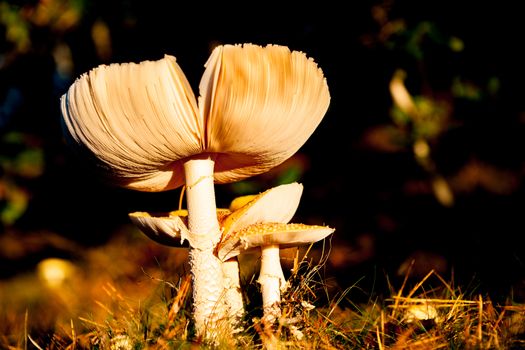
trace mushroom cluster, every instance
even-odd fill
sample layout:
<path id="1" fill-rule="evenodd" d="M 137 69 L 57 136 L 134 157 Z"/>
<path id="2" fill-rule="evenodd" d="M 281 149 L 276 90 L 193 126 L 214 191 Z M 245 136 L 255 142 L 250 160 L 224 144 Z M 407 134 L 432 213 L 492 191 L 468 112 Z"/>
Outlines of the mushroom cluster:
<path id="1" fill-rule="evenodd" d="M 327 111 L 330 100 L 328 86 L 321 70 L 314 61 L 301 52 L 291 51 L 284 45 L 217 45 L 208 59 L 199 87 L 199 97 L 195 98 L 189 83 L 173 56 L 167 55 L 156 61 L 101 65 L 81 75 L 61 98 L 61 106 L 64 135 L 68 144 L 93 166 L 105 180 L 114 185 L 141 191 L 163 191 L 186 186 L 187 227 L 181 226 L 180 217 L 167 224 L 187 241 L 189 246 L 189 262 L 192 276 L 193 316 L 197 335 L 209 339 L 217 335 L 219 321 L 227 316 L 226 306 L 220 300 L 224 290 L 223 262 L 217 255 L 217 246 L 221 239 L 221 229 L 217 216 L 214 185 L 238 181 L 267 171 L 283 162 L 297 151 L 316 129 Z"/>
<path id="2" fill-rule="evenodd" d="M 281 248 L 296 247 L 316 242 L 323 239 L 333 232 L 332 228 L 325 226 L 288 223 L 294 215 L 298 207 L 303 188 L 298 182 L 274 187 L 259 194 L 236 198 L 228 209 L 217 209 L 217 216 L 223 235 L 216 249 L 218 258 L 223 262 L 223 271 L 225 279 L 225 302 L 234 325 L 238 323 L 244 311 L 244 307 L 240 290 L 239 270 L 237 256 L 244 253 L 260 249 L 261 255 L 261 263 L 258 281 L 261 286 L 263 306 L 263 321 L 271 326 L 280 316 L 280 298 L 287 285 L 281 265 L 279 252 Z M 165 245 L 181 247 L 189 232 L 185 225 L 188 211 L 179 210 L 167 213 L 157 213 L 136 212 L 128 214 L 132 221 L 148 236 L 157 242 Z"/>

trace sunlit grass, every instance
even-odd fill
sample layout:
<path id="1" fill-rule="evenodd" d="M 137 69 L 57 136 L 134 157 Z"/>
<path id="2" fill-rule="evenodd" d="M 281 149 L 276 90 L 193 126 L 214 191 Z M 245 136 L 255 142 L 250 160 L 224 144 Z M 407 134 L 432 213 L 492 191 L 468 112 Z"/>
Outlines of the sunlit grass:
<path id="1" fill-rule="evenodd" d="M 127 234 L 101 247 L 85 251 L 76 261 L 52 260 L 39 264 L 34 274 L 29 273 L 0 284 L 1 299 L 0 348 L 13 349 L 163 349 L 209 348 L 195 339 L 191 321 L 190 279 L 185 267 L 185 251 L 162 247 L 141 237 Z M 298 253 L 289 261 L 288 286 L 282 297 L 282 317 L 274 327 L 267 327 L 261 321 L 261 304 L 256 276 L 258 255 L 247 256 L 240 262 L 245 289 L 246 312 L 242 331 L 234 335 L 225 332 L 217 341 L 217 348 L 284 349 L 517 349 L 525 347 L 525 305 L 513 303 L 510 299 L 503 305 L 497 305 L 484 295 L 471 294 L 431 271 L 418 282 L 409 282 L 410 269 L 403 284 L 396 289 L 392 285 L 390 295 L 370 295 L 368 302 L 352 303 L 350 295 L 353 289 L 359 289 L 359 281 L 345 290 L 338 290 L 324 274 L 328 250 L 314 261 L 312 251 Z M 51 269 L 46 276 L 45 266 Z"/>

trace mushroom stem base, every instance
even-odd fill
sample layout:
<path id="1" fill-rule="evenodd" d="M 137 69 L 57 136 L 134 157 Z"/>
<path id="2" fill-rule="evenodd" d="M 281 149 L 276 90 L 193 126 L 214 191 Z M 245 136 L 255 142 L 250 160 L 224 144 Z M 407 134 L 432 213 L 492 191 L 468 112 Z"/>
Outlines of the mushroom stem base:
<path id="1" fill-rule="evenodd" d="M 230 322 L 233 330 L 238 331 L 243 330 L 240 324 L 244 313 L 244 306 L 240 283 L 239 266 L 238 257 L 234 257 L 222 263 L 222 268 L 224 277 L 225 289 L 225 300 Z"/>
<path id="2" fill-rule="evenodd" d="M 261 285 L 261 289 L 263 306 L 263 322 L 267 324 L 272 324 L 276 322 L 281 315 L 281 310 L 280 306 L 281 300 L 281 292 L 285 287 L 286 283 L 280 262 L 279 249 L 279 245 L 270 245 L 268 246 L 261 247 L 261 269 L 258 281 Z"/>
<path id="3" fill-rule="evenodd" d="M 209 340 L 216 338 L 219 333 L 220 321 L 224 319 L 225 313 L 223 301 L 221 298 L 224 290 L 222 278 L 222 262 L 213 254 L 213 250 L 190 249 L 189 254 L 189 264 L 192 274 L 193 304 L 193 314 L 197 335 Z"/>

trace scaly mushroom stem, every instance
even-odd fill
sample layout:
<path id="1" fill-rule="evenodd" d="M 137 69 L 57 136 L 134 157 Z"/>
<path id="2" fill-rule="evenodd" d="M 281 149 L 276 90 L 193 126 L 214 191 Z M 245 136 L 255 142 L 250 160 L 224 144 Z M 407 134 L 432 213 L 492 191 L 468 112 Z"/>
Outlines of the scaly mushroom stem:
<path id="1" fill-rule="evenodd" d="M 261 285 L 263 309 L 263 322 L 268 325 L 275 323 L 281 315 L 280 303 L 281 301 L 281 292 L 285 290 L 286 286 L 286 281 L 281 266 L 279 252 L 279 245 L 269 245 L 261 247 L 261 268 L 258 281 Z"/>
<path id="2" fill-rule="evenodd" d="M 189 257 L 189 263 L 192 275 L 192 282 L 194 309 L 194 320 L 197 335 L 210 339 L 217 337 L 218 321 L 223 318 L 225 314 L 224 305 L 221 299 L 224 290 L 222 264 L 220 260 L 214 255 L 214 249 L 220 239 L 220 228 L 217 218 L 213 175 L 214 161 L 208 157 L 192 159 L 184 163 L 188 216 L 188 226 L 190 233 L 188 239 L 190 244 Z"/>
<path id="3" fill-rule="evenodd" d="M 241 331 L 242 329 L 240 323 L 244 313 L 244 305 L 241 291 L 239 269 L 238 257 L 233 257 L 223 262 L 222 265 L 225 287 L 225 301 L 229 318 L 229 320 L 234 332 Z"/>

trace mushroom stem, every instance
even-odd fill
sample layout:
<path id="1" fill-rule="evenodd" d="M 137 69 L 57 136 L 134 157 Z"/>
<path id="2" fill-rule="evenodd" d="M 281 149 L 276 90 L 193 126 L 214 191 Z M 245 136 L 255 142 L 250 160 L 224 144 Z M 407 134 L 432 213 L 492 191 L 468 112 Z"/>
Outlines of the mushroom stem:
<path id="1" fill-rule="evenodd" d="M 261 268 L 258 281 L 261 286 L 263 309 L 263 322 L 269 325 L 273 324 L 281 315 L 280 303 L 281 301 L 281 292 L 286 288 L 286 281 L 281 266 L 279 252 L 279 245 L 268 245 L 261 247 Z"/>
<path id="2" fill-rule="evenodd" d="M 225 301 L 230 322 L 234 331 L 238 331 L 242 330 L 240 324 L 242 318 L 244 313 L 244 305 L 241 291 L 238 258 L 237 256 L 224 261 L 222 266 L 225 286 Z"/>
<path id="3" fill-rule="evenodd" d="M 216 338 L 218 331 L 218 321 L 224 317 L 225 312 L 223 303 L 220 299 L 224 291 L 222 263 L 214 254 L 214 249 L 220 239 L 220 228 L 217 218 L 213 175 L 214 161 L 208 157 L 192 159 L 184 163 L 186 185 L 189 235 L 188 240 L 190 244 L 189 255 L 189 263 L 192 276 L 193 304 L 193 313 L 196 331 L 197 335 L 209 339 Z"/>

